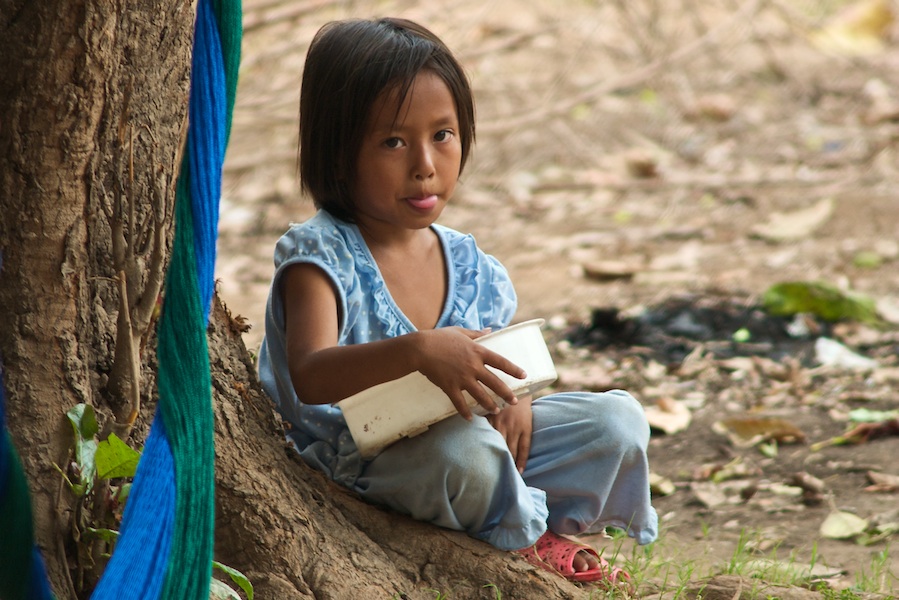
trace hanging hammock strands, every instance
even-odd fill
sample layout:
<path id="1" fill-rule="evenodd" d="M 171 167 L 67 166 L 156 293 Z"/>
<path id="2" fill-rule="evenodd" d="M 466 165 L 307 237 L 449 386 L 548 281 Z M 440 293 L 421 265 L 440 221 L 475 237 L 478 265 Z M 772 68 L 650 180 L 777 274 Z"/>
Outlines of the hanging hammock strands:
<path id="1" fill-rule="evenodd" d="M 214 447 L 211 384 L 206 331 L 212 296 L 222 168 L 236 91 L 241 35 L 241 8 L 239 0 L 202 0 L 198 1 L 193 54 L 187 143 L 176 188 L 175 236 L 166 282 L 164 303 L 158 327 L 158 407 L 129 496 L 116 548 L 92 597 L 97 600 L 141 599 L 204 600 L 209 598 L 214 536 Z"/>

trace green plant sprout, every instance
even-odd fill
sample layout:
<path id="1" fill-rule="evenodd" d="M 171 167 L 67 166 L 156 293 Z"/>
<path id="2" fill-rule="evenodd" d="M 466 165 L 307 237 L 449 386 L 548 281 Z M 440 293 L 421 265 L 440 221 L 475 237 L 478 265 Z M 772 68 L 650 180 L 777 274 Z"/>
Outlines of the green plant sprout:
<path id="1" fill-rule="evenodd" d="M 67 411 L 66 415 L 73 428 L 74 442 L 71 461 L 65 470 L 58 465 L 53 464 L 76 499 L 73 514 L 73 530 L 78 551 L 78 588 L 83 589 L 85 571 L 95 566 L 95 558 L 109 558 L 119 535 L 116 528 L 120 522 L 141 454 L 111 432 L 105 440 L 99 440 L 100 430 L 93 406 L 81 403 Z M 242 590 L 249 600 L 254 598 L 253 586 L 247 577 L 237 570 L 213 560 L 213 568 L 225 573 Z M 223 582 L 213 580 L 213 597 L 239 598 L 236 593 Z"/>

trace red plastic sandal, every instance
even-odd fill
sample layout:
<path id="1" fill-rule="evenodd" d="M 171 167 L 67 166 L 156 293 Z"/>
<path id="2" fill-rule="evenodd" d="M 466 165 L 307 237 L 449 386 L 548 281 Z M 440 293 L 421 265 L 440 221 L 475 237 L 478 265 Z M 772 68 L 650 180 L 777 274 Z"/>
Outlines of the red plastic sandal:
<path id="1" fill-rule="evenodd" d="M 586 583 L 605 583 L 613 587 L 618 587 L 624 585 L 625 589 L 632 591 L 629 574 L 618 567 L 614 568 L 591 547 L 587 545 L 556 534 L 548 530 L 537 541 L 534 545 L 517 551 L 521 555 L 531 564 L 560 575 L 572 581 Z M 573 564 L 575 555 L 582 550 L 593 555 L 599 563 L 595 568 L 585 571 L 575 571 Z"/>

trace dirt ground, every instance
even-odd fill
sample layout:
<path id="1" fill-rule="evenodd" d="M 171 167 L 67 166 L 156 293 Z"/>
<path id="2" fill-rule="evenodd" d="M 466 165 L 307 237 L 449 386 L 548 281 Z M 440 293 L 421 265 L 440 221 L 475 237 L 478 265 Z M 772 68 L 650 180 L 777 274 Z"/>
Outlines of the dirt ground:
<path id="1" fill-rule="evenodd" d="M 334 18 L 396 14 L 426 23 L 454 49 L 469 71 L 476 93 L 479 129 L 476 149 L 442 224 L 471 233 L 509 268 L 521 300 L 517 320 L 544 318 L 560 377 L 555 388 L 628 389 L 650 410 L 673 407 L 691 417 L 687 428 L 665 434 L 668 413 L 651 441 L 651 470 L 672 486 L 656 495 L 663 537 L 653 553 L 670 571 L 656 574 L 656 583 L 717 572 L 743 547 L 746 556 L 820 568 L 836 588 L 878 580 L 880 589 L 899 593 L 899 551 L 889 547 L 897 538 L 899 491 L 870 491 L 871 473 L 898 476 L 899 437 L 894 434 L 855 445 L 815 446 L 850 429 L 850 411 L 899 409 L 899 318 L 899 158 L 899 34 L 894 23 L 883 26 L 881 48 L 859 33 L 851 16 L 835 16 L 843 3 L 835 0 L 610 1 L 486 0 L 363 2 L 246 0 L 243 61 L 221 213 L 219 276 L 223 300 L 254 327 L 245 336 L 249 348 L 258 348 L 274 243 L 290 222 L 309 218 L 313 207 L 298 195 L 296 180 L 296 129 L 299 80 L 306 46 L 319 25 Z M 890 323 L 884 330 L 847 323 L 808 335 L 788 353 L 773 353 L 769 341 L 757 337 L 736 345 L 729 329 L 701 342 L 690 342 L 676 359 L 644 347 L 579 345 L 597 309 L 619 309 L 624 319 L 680 298 L 695 309 L 721 302 L 752 308 L 770 285 L 793 280 L 821 280 L 871 296 Z M 813 343 L 823 333 L 877 362 L 875 367 L 856 371 L 819 365 Z M 781 441 L 745 443 L 721 432 L 720 423 L 751 419 L 794 426 L 793 436 L 766 429 L 752 431 Z M 867 538 L 831 539 L 821 534 L 822 522 L 836 509 L 868 520 Z M 826 28 L 834 17 L 845 29 Z"/>

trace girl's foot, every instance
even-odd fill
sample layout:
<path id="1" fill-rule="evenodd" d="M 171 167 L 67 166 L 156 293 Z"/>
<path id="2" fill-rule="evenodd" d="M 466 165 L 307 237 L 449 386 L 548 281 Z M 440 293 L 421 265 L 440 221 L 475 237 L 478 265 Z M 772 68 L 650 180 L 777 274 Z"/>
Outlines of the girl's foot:
<path id="1" fill-rule="evenodd" d="M 619 568 L 613 568 L 608 562 L 601 558 L 593 548 L 547 530 L 534 545 L 517 551 L 530 563 L 560 575 L 572 581 L 602 583 L 612 586 L 622 586 L 631 592 L 630 575 Z"/>
<path id="2" fill-rule="evenodd" d="M 594 554 L 585 550 L 579 550 L 574 556 L 572 560 L 572 567 L 576 573 L 581 572 L 589 571 L 599 566 L 599 562 Z"/>

